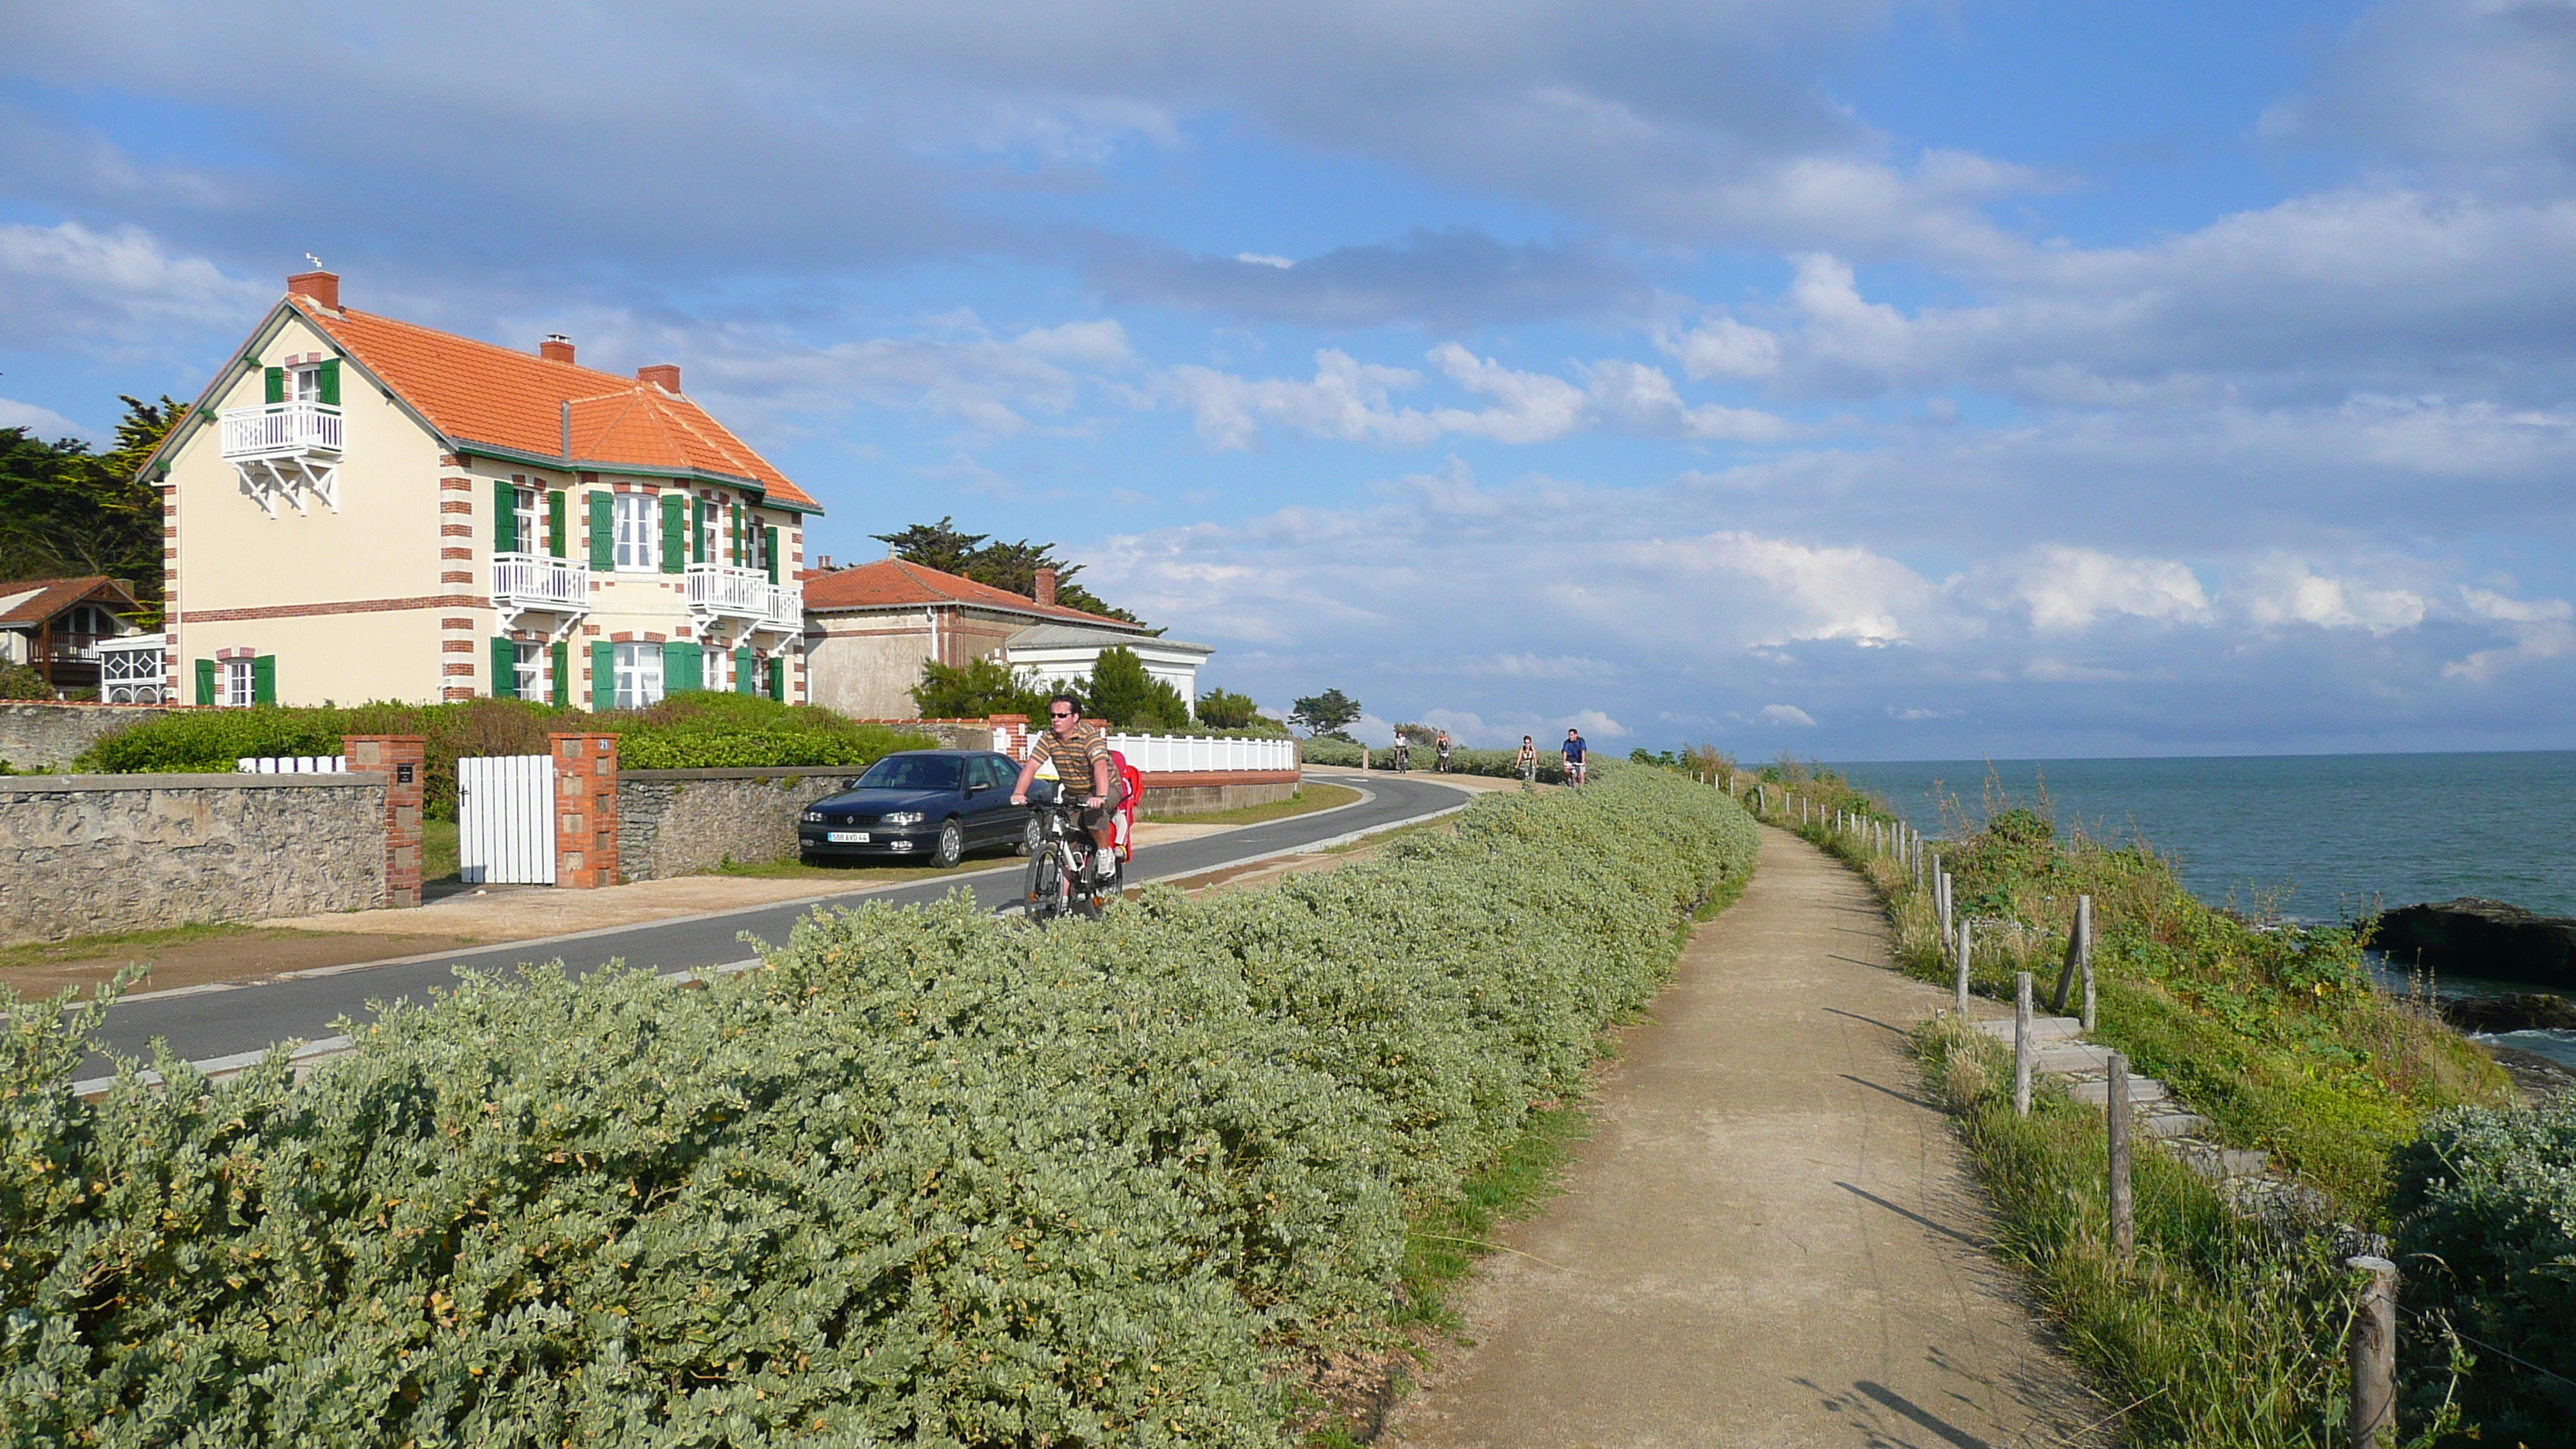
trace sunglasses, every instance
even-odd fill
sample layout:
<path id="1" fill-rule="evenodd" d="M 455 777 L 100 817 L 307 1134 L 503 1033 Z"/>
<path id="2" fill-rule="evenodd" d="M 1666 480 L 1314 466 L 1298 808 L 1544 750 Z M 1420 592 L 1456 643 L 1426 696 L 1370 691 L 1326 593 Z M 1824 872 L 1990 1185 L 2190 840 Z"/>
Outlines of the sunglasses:
<path id="1" fill-rule="evenodd" d="M 1076 717 L 1073 713 L 1068 711 L 1050 711 L 1049 713 L 1051 718 L 1062 719 L 1068 719 Z"/>

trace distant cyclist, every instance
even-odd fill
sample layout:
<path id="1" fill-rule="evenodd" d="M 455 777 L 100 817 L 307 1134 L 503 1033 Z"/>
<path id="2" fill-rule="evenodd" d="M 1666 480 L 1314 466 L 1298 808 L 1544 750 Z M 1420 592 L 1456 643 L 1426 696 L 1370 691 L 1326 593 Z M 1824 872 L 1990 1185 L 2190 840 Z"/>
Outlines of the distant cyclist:
<path id="1" fill-rule="evenodd" d="M 1395 772 L 1409 772 L 1409 760 L 1410 738 L 1399 732 L 1396 737 L 1393 749 Z"/>
<path id="2" fill-rule="evenodd" d="M 1447 773 L 1450 769 L 1452 749 L 1452 740 L 1444 729 L 1437 734 L 1435 746 L 1435 773 Z"/>
<path id="3" fill-rule="evenodd" d="M 1533 737 L 1525 734 L 1516 758 L 1516 768 L 1526 787 L 1534 785 L 1538 759 Z"/>
<path id="4" fill-rule="evenodd" d="M 1569 728 L 1566 739 L 1561 747 L 1561 757 L 1568 785 L 1580 787 L 1586 782 L 1586 765 L 1587 745 L 1576 729 Z"/>
<path id="5" fill-rule="evenodd" d="M 1116 829 L 1106 808 L 1119 790 L 1104 733 L 1081 720 L 1078 700 L 1061 693 L 1048 702 L 1049 726 L 1033 743 L 1012 791 L 1011 804 L 1025 806 L 1030 786 L 1042 764 L 1053 763 L 1061 782 L 1062 799 L 1079 803 L 1077 823 L 1095 843 L 1093 876 L 1105 880 L 1116 867 Z"/>

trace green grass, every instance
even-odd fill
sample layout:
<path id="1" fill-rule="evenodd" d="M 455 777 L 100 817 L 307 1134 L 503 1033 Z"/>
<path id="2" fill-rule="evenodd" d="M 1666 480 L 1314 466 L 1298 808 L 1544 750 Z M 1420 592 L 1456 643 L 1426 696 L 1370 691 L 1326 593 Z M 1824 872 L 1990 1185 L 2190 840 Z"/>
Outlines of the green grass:
<path id="1" fill-rule="evenodd" d="M 1450 1302 L 1452 1291 L 1480 1259 L 1502 1248 L 1490 1240 L 1498 1225 L 1532 1215 L 1560 1187 L 1563 1167 L 1577 1144 L 1591 1133 L 1590 1115 L 1576 1104 L 1531 1111 L 1521 1133 L 1488 1167 L 1465 1178 L 1456 1200 L 1416 1216 L 1409 1228 L 1402 1274 L 1402 1305 L 1394 1320 L 1399 1326 L 1420 1323 L 1455 1331 L 1461 1325 Z"/>
<path id="2" fill-rule="evenodd" d="M 459 825 L 457 821 L 429 819 L 422 823 L 422 878 L 425 882 L 447 880 L 461 874 Z"/>
<path id="3" fill-rule="evenodd" d="M 1236 825 L 1253 824 L 1336 808 L 1359 799 L 1359 792 L 1342 786 L 1310 783 L 1298 789 L 1289 799 L 1226 809 L 1196 812 L 1149 812 L 1139 818 L 1154 823 Z"/>
<path id="4" fill-rule="evenodd" d="M 237 924 L 199 924 L 136 932 L 80 936 L 57 942 L 19 944 L 0 948 L 0 969 L 39 965 L 108 956 L 130 951 L 143 951 L 210 940 L 258 933 L 258 928 Z"/>
<path id="5" fill-rule="evenodd" d="M 2337 1265 L 2327 1237 L 2286 1238 L 2232 1216 L 2209 1186 L 2164 1151 L 2140 1150 L 2132 1160 L 2134 1255 L 2125 1262 L 2111 1249 L 2106 1197 L 2104 1116 L 2055 1092 L 2040 1094 L 2026 1119 L 2011 1109 L 2009 1059 L 1994 1043 L 1947 1020 L 1919 1028 L 1915 1041 L 1928 1091 L 1948 1106 L 1996 1213 L 1994 1253 L 2027 1269 L 2040 1299 L 2063 1329 L 2062 1344 L 2122 1417 L 2122 1441 L 2138 1449 L 2215 1445 L 2262 1449 L 2339 1445 L 2349 1386 L 2344 1337 L 2357 1276 Z"/>
<path id="6" fill-rule="evenodd" d="M 1020 864 L 1018 858 L 1006 853 L 994 852 L 968 856 L 955 867 L 835 864 L 788 860 L 755 864 L 725 863 L 697 874 L 754 879 L 805 879 L 851 883 L 899 882 L 958 874 Z"/>

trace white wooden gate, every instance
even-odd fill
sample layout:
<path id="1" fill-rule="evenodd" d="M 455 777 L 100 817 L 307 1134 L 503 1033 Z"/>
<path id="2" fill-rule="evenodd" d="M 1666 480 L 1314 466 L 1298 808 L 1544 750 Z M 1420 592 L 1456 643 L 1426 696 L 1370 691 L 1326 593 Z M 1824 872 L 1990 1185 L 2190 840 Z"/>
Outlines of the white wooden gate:
<path id="1" fill-rule="evenodd" d="M 471 757 L 458 759 L 458 810 L 461 877 L 469 883 L 555 884 L 552 758 L 546 755 L 508 757 Z"/>

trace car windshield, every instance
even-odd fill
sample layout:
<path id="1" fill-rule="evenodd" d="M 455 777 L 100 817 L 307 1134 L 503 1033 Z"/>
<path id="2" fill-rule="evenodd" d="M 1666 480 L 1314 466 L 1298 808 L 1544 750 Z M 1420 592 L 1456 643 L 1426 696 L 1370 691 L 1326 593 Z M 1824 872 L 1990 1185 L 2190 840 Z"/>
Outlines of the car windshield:
<path id="1" fill-rule="evenodd" d="M 860 788 L 882 788 L 924 790 L 955 790 L 958 786 L 962 760 L 954 756 L 899 754 L 883 758 L 865 772 L 858 782 Z"/>

